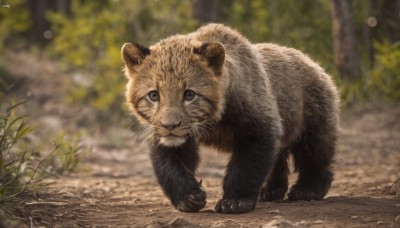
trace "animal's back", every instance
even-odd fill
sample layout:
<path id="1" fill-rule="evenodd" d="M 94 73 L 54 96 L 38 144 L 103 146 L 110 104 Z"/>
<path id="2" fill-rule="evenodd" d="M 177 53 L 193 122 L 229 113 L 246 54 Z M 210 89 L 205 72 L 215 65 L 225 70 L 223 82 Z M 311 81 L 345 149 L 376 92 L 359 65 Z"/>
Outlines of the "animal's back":
<path id="1" fill-rule="evenodd" d="M 254 91 L 270 93 L 263 90 L 268 90 L 269 82 L 265 74 L 264 68 L 261 61 L 261 55 L 257 50 L 250 42 L 250 41 L 235 30 L 220 24 L 208 24 L 208 25 L 201 27 L 195 32 L 187 36 L 203 42 L 218 42 L 224 45 L 225 51 L 225 70 L 226 70 L 230 81 L 229 82 L 230 91 L 237 95 L 241 95 L 243 99 L 251 98 L 257 100 L 257 97 L 254 97 Z"/>
<path id="2" fill-rule="evenodd" d="M 307 122 L 314 121 L 318 119 L 322 119 L 330 125 L 334 126 L 337 125 L 339 104 L 337 91 L 330 76 L 316 63 L 307 56 L 298 50 L 269 43 L 262 43 L 254 45 L 261 54 L 263 66 L 270 81 L 272 90 L 276 97 L 280 116 L 281 116 L 284 130 L 283 143 L 282 147 L 287 146 L 295 141 L 305 129 L 307 126 Z"/>

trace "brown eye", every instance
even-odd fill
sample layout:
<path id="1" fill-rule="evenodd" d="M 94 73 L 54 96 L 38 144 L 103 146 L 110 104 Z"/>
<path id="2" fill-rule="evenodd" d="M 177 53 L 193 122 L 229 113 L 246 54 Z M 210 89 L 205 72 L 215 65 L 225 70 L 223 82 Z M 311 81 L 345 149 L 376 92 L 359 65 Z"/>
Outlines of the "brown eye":
<path id="1" fill-rule="evenodd" d="M 159 95 L 157 91 L 150 91 L 148 94 L 150 100 L 154 102 L 159 101 Z"/>
<path id="2" fill-rule="evenodd" d="M 184 93 L 184 98 L 186 101 L 190 101 L 194 99 L 196 95 L 196 93 L 194 91 L 190 90 L 186 90 Z"/>

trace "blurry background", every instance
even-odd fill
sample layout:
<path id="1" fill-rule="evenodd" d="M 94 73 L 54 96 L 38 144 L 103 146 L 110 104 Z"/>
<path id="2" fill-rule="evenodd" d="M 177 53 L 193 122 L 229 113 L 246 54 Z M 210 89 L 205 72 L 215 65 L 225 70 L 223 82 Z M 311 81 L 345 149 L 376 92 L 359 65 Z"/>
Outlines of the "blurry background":
<path id="1" fill-rule="evenodd" d="M 301 1 L 289 0 L 280 1 L 266 0 L 193 0 L 189 1 L 167 0 L 133 0 L 129 1 L 111 0 L 88 1 L 54 0 L 0 0 L 0 63 L 1 85 L 4 90 L 10 82 L 6 74 L 10 67 L 7 62 L 9 52 L 28 52 L 34 60 L 39 55 L 57 62 L 57 68 L 63 72 L 80 72 L 66 98 L 67 102 L 82 102 L 98 110 L 97 115 L 106 119 L 118 113 L 121 108 L 124 79 L 121 72 L 120 46 L 126 42 L 137 42 L 148 46 L 172 34 L 191 32 L 204 23 L 213 22 L 223 23 L 237 29 L 253 42 L 274 42 L 299 49 L 307 53 L 315 60 L 324 66 L 335 78 L 340 87 L 345 104 L 367 99 L 390 101 L 400 101 L 400 0 L 356 0 L 352 1 L 328 0 L 305 0 Z"/>
<path id="2" fill-rule="evenodd" d="M 120 49 L 123 43 L 134 42 L 149 45 L 175 33 L 188 33 L 209 22 L 223 23 L 236 29 L 254 42 L 272 42 L 299 49 L 321 64 L 333 77 L 341 92 L 343 111 L 336 163 L 337 169 L 335 180 L 330 196 L 340 195 L 317 209 L 298 210 L 297 204 L 279 204 L 281 214 L 293 221 L 305 220 L 303 210 L 311 213 L 313 218 L 326 218 L 327 226 L 357 226 L 362 222 L 372 227 L 381 222 L 400 223 L 400 217 L 394 208 L 394 198 L 384 198 L 400 196 L 400 121 L 400 0 L 190 0 L 184 1 L 170 0 L 0 0 L 0 227 L 10 227 L 3 214 L 16 215 L 31 227 L 38 226 L 52 227 L 56 224 L 64 224 L 68 227 L 99 224 L 120 225 L 148 223 L 152 219 L 173 219 L 176 214 L 160 190 L 154 178 L 146 145 L 136 141 L 132 132 L 135 121 L 129 114 L 125 105 L 123 93 L 126 80 L 123 75 Z M 200 152 L 203 159 L 198 174 L 203 178 L 209 199 L 208 209 L 212 209 L 221 193 L 220 183 L 228 157 L 205 149 Z M 252 227 L 258 227 L 269 218 L 264 213 L 240 221 Z M 210 223 L 221 218 L 214 214 L 202 214 L 208 218 L 192 216 L 195 221 Z M 30 188 L 37 192 L 26 191 L 27 184 L 52 182 L 44 188 Z M 35 201 L 61 202 L 65 207 L 55 207 Z M 91 205 L 83 205 L 79 200 L 89 201 L 101 209 L 100 213 Z M 160 209 L 161 215 L 145 213 Z M 79 208 L 67 202 L 81 203 Z M 350 204 L 342 208 L 342 200 Z M 269 211 L 265 203 L 262 208 Z"/>

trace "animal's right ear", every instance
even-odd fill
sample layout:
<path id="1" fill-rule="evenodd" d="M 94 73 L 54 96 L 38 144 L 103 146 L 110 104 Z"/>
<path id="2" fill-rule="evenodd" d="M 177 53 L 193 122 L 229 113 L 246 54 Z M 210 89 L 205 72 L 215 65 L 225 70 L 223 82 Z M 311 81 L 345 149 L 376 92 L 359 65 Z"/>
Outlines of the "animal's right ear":
<path id="1" fill-rule="evenodd" d="M 148 48 L 135 43 L 134 44 L 130 43 L 125 43 L 122 47 L 121 54 L 126 66 L 130 69 L 134 70 L 135 67 L 141 64 L 141 63 L 146 56 L 150 54 L 150 49 Z"/>

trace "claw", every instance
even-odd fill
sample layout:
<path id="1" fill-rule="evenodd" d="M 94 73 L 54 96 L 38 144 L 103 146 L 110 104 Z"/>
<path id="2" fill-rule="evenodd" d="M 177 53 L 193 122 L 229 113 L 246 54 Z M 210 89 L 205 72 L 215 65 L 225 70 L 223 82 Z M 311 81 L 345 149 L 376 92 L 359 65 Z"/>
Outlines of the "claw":
<path id="1" fill-rule="evenodd" d="M 196 212 L 205 207 L 206 203 L 206 194 L 201 188 L 195 190 L 190 194 L 185 197 L 186 199 L 180 201 L 177 206 L 176 208 L 181 211 L 184 212 Z"/>
<path id="2" fill-rule="evenodd" d="M 239 200 L 234 199 L 230 200 L 222 199 L 220 200 L 219 200 L 215 208 L 216 212 L 226 214 L 234 214 L 245 213 L 254 210 L 255 206 L 256 206 L 256 202 L 255 200 L 245 199 L 237 199 Z"/>

